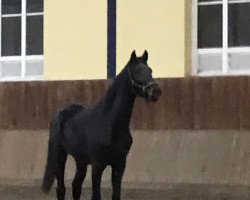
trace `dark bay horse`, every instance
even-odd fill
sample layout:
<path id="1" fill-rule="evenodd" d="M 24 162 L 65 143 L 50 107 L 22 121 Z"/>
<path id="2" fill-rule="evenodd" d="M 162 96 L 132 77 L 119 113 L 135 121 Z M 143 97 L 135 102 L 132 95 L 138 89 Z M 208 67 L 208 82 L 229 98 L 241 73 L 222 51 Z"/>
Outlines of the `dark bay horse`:
<path id="1" fill-rule="evenodd" d="M 79 200 L 81 195 L 82 185 L 86 174 L 87 166 L 92 164 L 92 200 L 101 200 L 100 187 L 102 174 L 106 166 L 110 165 L 112 169 L 112 185 L 113 189 L 112 200 L 120 200 L 121 192 L 121 182 L 126 163 L 126 158 L 132 143 L 132 139 L 129 127 L 132 112 L 135 99 L 138 96 L 144 98 L 149 102 L 157 101 L 161 94 L 161 90 L 152 77 L 152 69 L 147 65 L 148 55 L 147 51 L 139 58 L 136 55 L 134 50 L 128 63 L 114 81 L 102 99 L 93 108 L 87 108 L 79 104 L 71 104 L 61 109 L 52 120 L 50 126 L 50 135 L 48 149 L 47 163 L 42 186 L 44 192 L 49 193 L 55 179 L 57 179 L 57 200 L 64 200 L 65 196 L 64 173 L 66 160 L 68 154 L 72 155 L 75 160 L 76 166 L 76 173 L 72 185 L 72 194 L 74 200 Z"/>

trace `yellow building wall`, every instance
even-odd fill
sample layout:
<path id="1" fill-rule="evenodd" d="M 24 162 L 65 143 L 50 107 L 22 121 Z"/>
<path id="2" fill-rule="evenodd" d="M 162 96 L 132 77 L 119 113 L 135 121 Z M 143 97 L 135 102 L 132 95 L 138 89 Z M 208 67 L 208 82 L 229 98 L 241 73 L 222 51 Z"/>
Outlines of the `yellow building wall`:
<path id="1" fill-rule="evenodd" d="M 57 0 L 45 0 L 44 11 L 44 72 L 46 80 L 59 80 L 82 79 L 102 79 L 107 77 L 107 2 L 98 0 L 75 0 L 71 1 Z"/>
<path id="2" fill-rule="evenodd" d="M 153 70 L 153 75 L 156 77 L 182 77 L 185 75 L 187 66 L 190 61 L 187 57 L 190 54 L 184 50 L 191 45 L 191 41 L 187 41 L 190 35 L 185 33 L 185 27 L 190 27 L 185 23 L 189 23 L 185 18 L 188 14 L 184 11 L 190 8 L 191 0 L 123 0 L 117 0 L 117 72 L 119 72 L 126 64 L 129 59 L 130 55 L 133 50 L 136 50 L 137 55 L 141 55 L 146 48 L 149 53 L 149 64 Z"/>

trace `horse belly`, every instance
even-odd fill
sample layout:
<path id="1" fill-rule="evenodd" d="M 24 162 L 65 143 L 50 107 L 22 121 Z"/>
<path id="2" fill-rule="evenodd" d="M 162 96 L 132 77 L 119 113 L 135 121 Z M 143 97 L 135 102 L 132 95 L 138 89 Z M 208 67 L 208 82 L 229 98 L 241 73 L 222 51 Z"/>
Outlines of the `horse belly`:
<path id="1" fill-rule="evenodd" d="M 115 145 L 113 144 L 108 146 L 100 145 L 94 145 L 89 149 L 90 155 L 91 156 L 89 156 L 92 163 L 103 163 L 107 165 L 111 165 L 121 160 L 125 159 L 130 149 L 131 144 L 129 145 L 130 144 L 123 146 L 125 145 Z"/>
<path id="2" fill-rule="evenodd" d="M 80 134 L 78 131 L 71 131 L 69 132 L 65 132 L 65 138 L 64 145 L 67 152 L 74 157 L 81 157 L 85 159 L 88 158 L 87 149 L 87 145 L 86 136 L 83 130 Z"/>

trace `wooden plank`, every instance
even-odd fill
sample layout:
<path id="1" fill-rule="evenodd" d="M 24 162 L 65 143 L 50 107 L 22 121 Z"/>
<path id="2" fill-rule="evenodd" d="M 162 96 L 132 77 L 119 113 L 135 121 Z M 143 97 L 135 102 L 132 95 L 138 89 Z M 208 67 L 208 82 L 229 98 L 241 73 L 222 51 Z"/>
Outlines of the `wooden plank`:
<path id="1" fill-rule="evenodd" d="M 212 79 L 210 78 L 195 78 L 194 83 L 194 123 L 194 129 L 210 129 L 211 123 L 211 118 L 212 114 L 211 112 L 212 100 L 211 96 L 212 88 Z"/>

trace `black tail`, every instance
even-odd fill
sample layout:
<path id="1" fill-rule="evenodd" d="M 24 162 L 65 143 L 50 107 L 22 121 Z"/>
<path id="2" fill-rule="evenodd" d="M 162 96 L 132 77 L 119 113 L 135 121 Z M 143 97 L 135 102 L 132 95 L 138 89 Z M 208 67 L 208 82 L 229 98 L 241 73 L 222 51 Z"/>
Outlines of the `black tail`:
<path id="1" fill-rule="evenodd" d="M 51 189 L 55 179 L 55 176 L 53 168 L 53 147 L 51 143 L 51 141 L 49 141 L 48 152 L 47 162 L 45 171 L 43 179 L 42 188 L 43 192 L 48 193 Z"/>
<path id="2" fill-rule="evenodd" d="M 48 151 L 46 167 L 44 174 L 43 180 L 42 187 L 43 192 L 48 193 L 51 189 L 55 179 L 55 173 L 54 166 L 56 150 L 54 145 L 57 141 L 55 136 L 59 133 L 57 133 L 60 127 L 59 126 L 58 114 L 52 120 L 50 124 L 50 134 L 49 138 Z"/>

